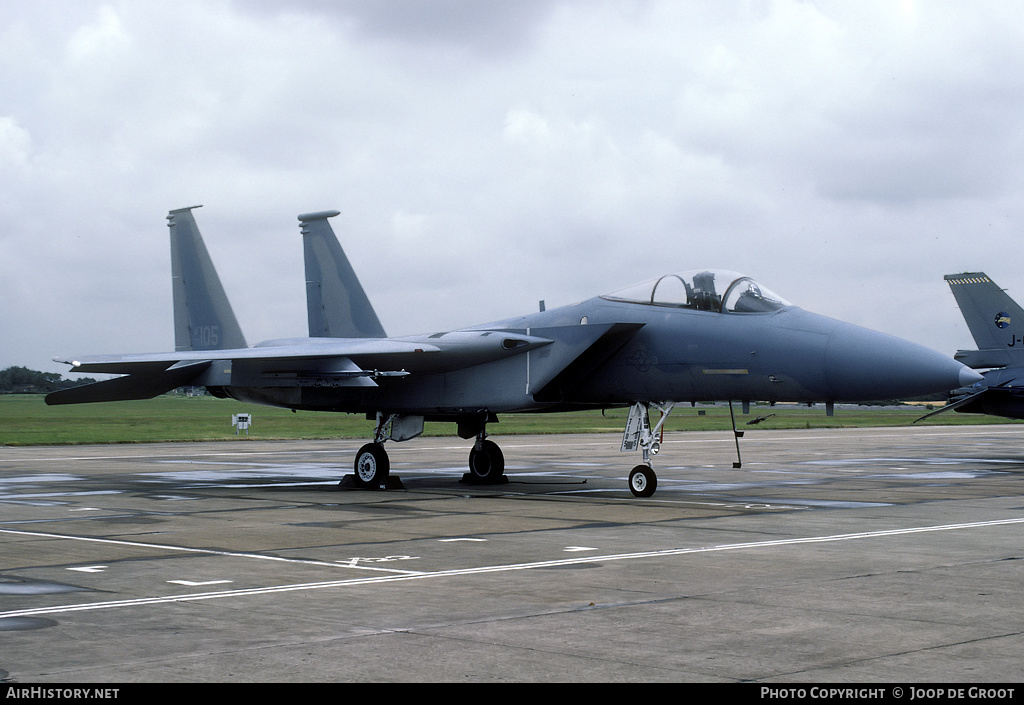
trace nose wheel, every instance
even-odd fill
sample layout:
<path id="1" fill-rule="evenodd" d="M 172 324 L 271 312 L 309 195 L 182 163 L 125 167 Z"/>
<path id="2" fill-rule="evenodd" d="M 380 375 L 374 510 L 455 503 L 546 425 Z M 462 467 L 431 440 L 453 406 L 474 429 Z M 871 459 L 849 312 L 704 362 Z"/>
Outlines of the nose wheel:
<path id="1" fill-rule="evenodd" d="M 646 465 L 637 465 L 630 473 L 628 481 L 629 487 L 634 496 L 644 498 L 652 496 L 655 492 L 657 487 L 657 477 L 654 471 Z"/>

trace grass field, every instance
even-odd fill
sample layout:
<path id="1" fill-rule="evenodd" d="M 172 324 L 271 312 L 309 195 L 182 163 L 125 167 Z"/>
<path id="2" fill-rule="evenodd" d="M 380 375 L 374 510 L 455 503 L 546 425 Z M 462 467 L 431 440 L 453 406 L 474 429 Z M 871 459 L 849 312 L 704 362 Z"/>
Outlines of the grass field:
<path id="1" fill-rule="evenodd" d="M 370 438 L 374 424 L 361 415 L 292 411 L 208 397 L 163 396 L 151 400 L 58 406 L 45 406 L 42 395 L 0 395 L 0 445 L 35 445 L 260 439 Z M 796 405 L 752 406 L 750 415 L 742 415 L 738 404 L 734 406 L 740 430 L 765 429 L 891 426 L 908 425 L 928 411 L 922 407 L 876 407 L 862 406 L 837 408 L 834 417 L 826 417 L 823 404 L 811 408 Z M 622 433 L 627 410 L 617 410 L 554 414 L 505 414 L 488 431 L 495 435 L 598 432 Z M 678 406 L 666 424 L 666 431 L 728 430 L 730 426 L 729 409 L 724 405 Z M 973 424 L 1020 423 L 998 417 L 950 412 L 923 424 Z M 231 421 L 233 413 L 252 413 L 253 422 L 248 434 L 237 435 Z M 426 424 L 425 435 L 454 436 L 454 424 Z M 768 417 L 753 427 L 747 422 L 760 417 Z"/>

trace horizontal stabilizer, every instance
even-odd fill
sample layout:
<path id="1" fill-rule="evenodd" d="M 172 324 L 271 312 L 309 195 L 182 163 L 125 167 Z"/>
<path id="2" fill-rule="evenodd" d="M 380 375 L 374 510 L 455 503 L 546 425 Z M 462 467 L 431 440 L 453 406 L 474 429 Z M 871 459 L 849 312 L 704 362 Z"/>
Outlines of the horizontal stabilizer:
<path id="1" fill-rule="evenodd" d="M 210 363 L 203 362 L 182 366 L 178 366 L 156 373 L 146 373 L 134 374 L 53 392 L 45 397 L 46 404 L 51 405 L 149 399 L 186 385 L 206 370 Z"/>
<path id="2" fill-rule="evenodd" d="M 965 350 L 958 350 L 954 355 L 955 360 L 973 369 L 1006 367 L 1020 362 L 1018 352 L 1015 356 L 1012 349 L 1004 347 L 1003 349 Z"/>

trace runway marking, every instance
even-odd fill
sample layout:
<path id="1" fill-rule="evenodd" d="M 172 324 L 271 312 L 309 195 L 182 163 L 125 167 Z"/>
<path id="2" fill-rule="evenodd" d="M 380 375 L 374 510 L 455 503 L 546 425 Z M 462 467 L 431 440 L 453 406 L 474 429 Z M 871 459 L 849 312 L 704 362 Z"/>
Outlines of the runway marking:
<path id="1" fill-rule="evenodd" d="M 728 544 L 713 546 L 673 549 L 582 557 L 524 563 L 506 564 L 395 575 L 385 575 L 329 581 L 199 593 L 172 596 L 152 597 L 25 609 L 0 612 L 0 619 L 6 618 L 164 604 L 248 596 L 265 595 L 315 589 L 350 587 L 371 584 L 517 571 L 579 564 L 666 557 L 718 552 L 880 538 L 912 534 L 963 530 L 1020 524 L 1024 523 L 1024 518 L 1009 519 L 831 535 Z M 227 552 L 203 551 L 226 555 L 240 555 Z M 146 544 L 135 544 L 143 546 L 163 548 Z M 109 541 L 114 544 L 131 542 Z M 32 532 L 8 532 L 27 534 Z"/>
<path id="2" fill-rule="evenodd" d="M 404 555 L 395 555 L 383 557 L 355 557 L 342 561 L 337 562 L 338 565 L 351 568 L 358 568 L 362 567 L 359 563 L 379 563 L 403 560 L 414 560 L 419 557 Z M 415 571 L 391 571 L 393 572 L 418 573 Z"/>
<path id="3" fill-rule="evenodd" d="M 407 574 L 418 574 L 417 570 L 413 571 L 374 567 L 338 562 L 288 558 L 261 554 L 213 550 L 160 544 L 67 535 L 52 533 L 7 529 L 0 529 L 0 533 L 77 541 L 100 543 L 188 553 L 198 553 L 228 557 L 247 558 L 281 562 L 323 566 L 336 568 L 341 567 L 392 573 Z M 374 559 L 351 559 L 355 561 Z"/>

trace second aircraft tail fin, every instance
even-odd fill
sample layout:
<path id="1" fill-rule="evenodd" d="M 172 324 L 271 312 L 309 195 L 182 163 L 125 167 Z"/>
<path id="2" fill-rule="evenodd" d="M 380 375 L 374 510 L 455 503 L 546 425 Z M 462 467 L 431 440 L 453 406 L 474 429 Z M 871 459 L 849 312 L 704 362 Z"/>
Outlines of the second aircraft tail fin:
<path id="1" fill-rule="evenodd" d="M 247 347 L 244 336 L 234 314 L 192 214 L 195 206 L 171 211 L 168 216 L 171 245 L 172 280 L 176 351 L 234 349 Z"/>
<path id="2" fill-rule="evenodd" d="M 387 335 L 327 219 L 338 215 L 339 211 L 324 211 L 299 215 L 303 237 L 309 331 L 310 337 L 356 338 L 383 338 Z"/>
<path id="3" fill-rule="evenodd" d="M 983 272 L 971 272 L 944 276 L 949 285 L 979 350 L 1024 346 L 1024 310 Z"/>

